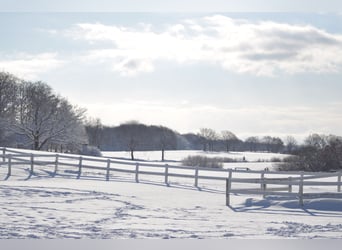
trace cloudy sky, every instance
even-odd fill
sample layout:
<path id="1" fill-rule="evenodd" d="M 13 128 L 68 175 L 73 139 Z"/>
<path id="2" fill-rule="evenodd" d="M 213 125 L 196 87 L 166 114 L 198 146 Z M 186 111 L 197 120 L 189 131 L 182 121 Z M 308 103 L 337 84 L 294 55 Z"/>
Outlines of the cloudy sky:
<path id="1" fill-rule="evenodd" d="M 73 103 L 86 108 L 89 116 L 99 117 L 105 125 L 116 125 L 129 120 L 136 120 L 148 124 L 166 125 L 180 132 L 196 132 L 202 127 L 209 127 L 219 131 L 229 129 L 242 138 L 252 135 L 266 135 L 283 136 L 291 134 L 300 138 L 312 132 L 342 135 L 342 14 L 336 13 L 222 12 L 171 12 L 135 13 L 131 12 L 51 13 L 1 12 L 0 17 L 0 70 L 7 71 L 27 80 L 43 80 Z"/>

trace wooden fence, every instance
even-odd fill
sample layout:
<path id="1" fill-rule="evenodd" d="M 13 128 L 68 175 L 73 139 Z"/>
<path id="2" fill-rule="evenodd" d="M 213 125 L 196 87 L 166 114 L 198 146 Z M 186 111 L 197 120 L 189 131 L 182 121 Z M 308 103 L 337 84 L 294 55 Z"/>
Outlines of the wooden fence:
<path id="1" fill-rule="evenodd" d="M 262 173 L 260 178 L 233 178 L 233 171 L 229 171 L 229 176 L 226 180 L 226 205 L 230 207 L 230 194 L 240 194 L 261 195 L 265 196 L 270 195 L 282 196 L 297 197 L 301 206 L 304 204 L 304 199 L 309 199 L 315 197 L 321 197 L 319 198 L 329 197 L 342 198 L 341 187 L 342 183 L 341 178 L 342 171 L 332 173 L 322 172 L 316 172 L 312 173 L 308 172 L 297 172 L 298 177 L 290 176 L 286 178 L 266 178 L 264 173 Z M 304 192 L 304 188 L 310 186 L 317 186 L 315 187 L 324 186 L 337 186 L 336 192 Z M 258 188 L 250 188 L 236 189 L 232 188 L 232 183 L 257 184 Z M 330 178 L 334 177 L 338 179 L 335 181 L 330 180 L 328 181 L 322 181 L 322 179 Z M 297 192 L 293 192 L 293 186 L 297 186 Z M 272 184 L 272 188 L 268 186 Z"/>
<path id="2" fill-rule="evenodd" d="M 230 194 L 234 193 L 239 194 L 262 195 L 269 195 L 298 196 L 300 204 L 303 204 L 303 199 L 308 195 L 304 193 L 304 186 L 337 186 L 337 191 L 333 194 L 341 194 L 341 172 L 332 173 L 316 172 L 280 171 L 261 171 L 237 169 L 223 169 L 196 167 L 179 166 L 166 164 L 158 164 L 142 162 L 137 162 L 100 157 L 80 156 L 65 154 L 56 154 L 47 152 L 19 150 L 0 147 L 0 160 L 0 167 L 7 166 L 7 180 L 12 174 L 12 167 L 19 165 L 25 165 L 29 166 L 29 178 L 34 174 L 35 166 L 48 166 L 53 172 L 53 176 L 57 175 L 60 167 L 65 166 L 75 169 L 76 177 L 81 179 L 84 169 L 90 169 L 103 171 L 104 177 L 108 182 L 112 173 L 128 173 L 133 174 L 136 182 L 139 182 L 139 176 L 144 175 L 159 176 L 163 177 L 165 185 L 170 185 L 170 177 L 187 178 L 193 179 L 194 187 L 199 187 L 199 180 L 213 180 L 226 182 L 226 205 L 230 206 Z M 254 188 L 232 189 L 233 183 L 241 183 L 245 185 L 257 184 L 259 188 Z M 330 177 L 337 177 L 337 181 L 322 182 L 308 181 L 314 179 L 327 178 Z M 251 175 L 258 175 L 258 178 L 233 178 L 233 174 L 237 176 L 241 173 Z M 293 192 L 293 186 L 298 186 L 298 193 Z M 285 174 L 287 178 L 274 178 L 274 176 L 280 176 Z M 209 172 L 218 174 L 219 176 L 208 175 Z M 184 170 L 190 171 L 192 173 L 184 173 Z M 155 171 L 149 171 L 152 167 Z M 131 169 L 126 167 L 131 165 Z"/>
<path id="3" fill-rule="evenodd" d="M 46 152 L 42 152 L 32 151 L 32 153 L 28 153 L 23 150 L 18 150 L 6 148 L 0 148 L 0 152 L 2 152 L 0 166 L 8 166 L 7 179 L 12 175 L 12 167 L 16 165 L 28 165 L 30 168 L 30 173 L 29 177 L 33 175 L 34 173 L 35 166 L 42 165 L 46 165 L 50 166 L 53 165 L 54 169 L 53 171 L 55 176 L 57 174 L 60 166 L 68 166 L 77 169 L 77 178 L 81 178 L 84 169 L 103 170 L 107 181 L 110 177 L 110 173 L 117 172 L 134 174 L 136 182 L 139 182 L 139 176 L 144 175 L 163 176 L 165 184 L 169 185 L 169 178 L 172 177 L 189 178 L 194 179 L 194 186 L 198 187 L 199 179 L 204 179 L 225 181 L 227 176 L 211 176 L 199 175 L 200 171 L 207 171 L 221 173 L 227 173 L 227 169 L 217 169 L 180 166 L 165 164 L 157 164 L 142 162 L 127 161 L 123 160 L 118 160 L 111 158 L 98 157 L 78 156 L 67 154 L 57 154 Z M 172 172 L 169 170 L 189 170 L 193 173 Z M 145 168 L 153 168 L 160 171 L 149 171 Z M 134 166 L 134 169 L 128 169 L 124 166 Z M 84 162 L 93 162 L 97 164 L 92 165 Z M 100 164 L 105 164 L 105 166 L 97 166 Z"/>

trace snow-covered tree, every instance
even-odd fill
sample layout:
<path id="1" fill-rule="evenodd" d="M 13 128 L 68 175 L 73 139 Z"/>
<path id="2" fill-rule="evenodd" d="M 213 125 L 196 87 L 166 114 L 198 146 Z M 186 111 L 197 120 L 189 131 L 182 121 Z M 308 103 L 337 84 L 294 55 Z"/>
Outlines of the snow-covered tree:
<path id="1" fill-rule="evenodd" d="M 11 134 L 9 129 L 10 123 L 15 117 L 16 100 L 17 90 L 17 85 L 19 81 L 15 76 L 5 72 L 0 72 L 0 145 L 8 144 L 7 139 Z"/>
<path id="2" fill-rule="evenodd" d="M 53 130 L 56 132 L 54 134 L 50 134 L 51 140 L 50 138 L 51 143 L 59 145 L 63 147 L 69 151 L 77 151 L 81 150 L 82 145 L 88 144 L 88 140 L 84 125 L 83 124 L 85 109 L 80 108 L 76 106 L 71 105 L 67 100 L 61 99 L 55 119 L 57 124 Z"/>
<path id="3" fill-rule="evenodd" d="M 82 123 L 83 117 L 85 111 L 74 107 L 66 100 L 54 94 L 51 88 L 46 84 L 42 82 L 24 82 L 19 85 L 17 112 L 16 118 L 12 125 L 14 132 L 26 138 L 26 144 L 31 146 L 34 150 L 40 150 L 48 147 L 49 144 L 70 145 L 80 144 L 86 142 L 85 136 L 86 136 Z"/>

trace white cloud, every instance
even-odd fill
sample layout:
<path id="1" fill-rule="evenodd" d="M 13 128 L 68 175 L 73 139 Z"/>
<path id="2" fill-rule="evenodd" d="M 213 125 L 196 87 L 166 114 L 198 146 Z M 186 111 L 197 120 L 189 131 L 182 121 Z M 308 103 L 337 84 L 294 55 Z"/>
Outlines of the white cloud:
<path id="1" fill-rule="evenodd" d="M 33 55 L 33 54 L 20 53 L 20 54 L 13 55 L 9 58 L 3 57 L 0 60 L 0 70 L 9 72 L 23 78 L 28 79 L 35 80 L 39 78 L 39 74 L 61 67 L 65 62 L 57 58 L 57 53 L 45 53 L 37 54 Z"/>
<path id="2" fill-rule="evenodd" d="M 139 72 L 152 72 L 154 68 L 153 64 L 148 60 L 134 58 L 130 59 L 131 58 L 126 58 L 122 60 L 121 60 L 117 63 L 113 64 L 112 70 L 119 72 L 122 76 L 133 76 L 137 74 Z"/>
<path id="3" fill-rule="evenodd" d="M 246 20 L 232 19 L 228 17 L 219 15 L 215 15 L 197 19 L 187 20 L 167 26 L 163 31 L 154 31 L 151 24 L 139 24 L 137 28 L 105 25 L 100 23 L 79 23 L 64 33 L 75 40 L 86 40 L 94 46 L 103 42 L 111 42 L 111 46 L 106 48 L 92 49 L 84 58 L 89 61 L 96 59 L 101 62 L 111 63 L 113 70 L 118 71 L 123 75 L 134 75 L 141 72 L 153 72 L 157 60 L 165 60 L 180 63 L 186 63 L 203 62 L 220 65 L 224 69 L 234 72 L 258 75 L 275 75 L 280 72 L 293 74 L 302 73 L 339 72 L 342 67 L 342 35 L 329 33 L 325 31 L 309 25 L 293 25 L 269 21 L 265 22 L 253 22 Z"/>

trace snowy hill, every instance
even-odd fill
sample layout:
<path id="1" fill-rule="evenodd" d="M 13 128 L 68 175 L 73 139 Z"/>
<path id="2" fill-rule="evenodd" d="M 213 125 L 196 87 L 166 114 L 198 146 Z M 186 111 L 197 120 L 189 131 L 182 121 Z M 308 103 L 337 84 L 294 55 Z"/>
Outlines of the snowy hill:
<path id="1" fill-rule="evenodd" d="M 0 187 L 0 238 L 4 239 L 31 238 L 103 238 L 121 239 L 152 238 L 161 239 L 180 238 L 203 239 L 224 239 L 231 238 L 254 239 L 295 238 L 342 238 L 342 200 L 330 198 L 317 198 L 306 201 L 302 209 L 297 200 L 288 198 L 255 196 L 251 195 L 233 195 L 230 207 L 225 206 L 224 183 L 217 183 L 213 181 L 200 182 L 200 189 L 193 186 L 193 182 L 185 179 L 172 179 L 169 186 L 165 185 L 161 179 L 142 176 L 137 184 L 132 177 L 114 172 L 109 181 L 105 180 L 103 173 L 84 172 L 78 180 L 74 172 L 61 169 L 55 177 L 51 175 L 49 169 L 42 166 L 36 169 L 35 175 L 27 178 L 28 168 L 13 169 L 13 174 L 8 180 L 4 180 L 6 166 L 2 165 L 0 172 L 1 176 Z"/>

